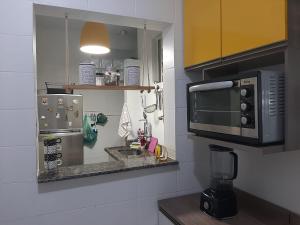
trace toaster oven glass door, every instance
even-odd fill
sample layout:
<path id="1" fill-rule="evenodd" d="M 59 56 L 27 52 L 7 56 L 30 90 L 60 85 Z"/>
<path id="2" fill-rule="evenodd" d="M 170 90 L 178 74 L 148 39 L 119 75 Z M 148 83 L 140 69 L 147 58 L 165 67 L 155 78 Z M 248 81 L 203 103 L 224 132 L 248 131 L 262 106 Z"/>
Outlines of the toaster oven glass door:
<path id="1" fill-rule="evenodd" d="M 196 91 L 190 92 L 190 127 L 191 129 L 231 134 L 236 135 L 240 135 L 241 129 L 241 124 L 240 120 L 241 116 L 240 105 L 240 90 L 239 86 L 232 87 L 221 89 L 216 89 L 201 91 Z"/>

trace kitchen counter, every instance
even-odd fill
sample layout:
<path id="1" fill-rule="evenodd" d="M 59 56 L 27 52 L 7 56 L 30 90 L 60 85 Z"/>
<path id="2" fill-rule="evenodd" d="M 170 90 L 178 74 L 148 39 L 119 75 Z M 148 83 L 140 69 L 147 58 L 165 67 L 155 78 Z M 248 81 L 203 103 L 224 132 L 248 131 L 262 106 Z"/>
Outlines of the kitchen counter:
<path id="1" fill-rule="evenodd" d="M 300 225 L 300 217 L 287 210 L 261 199 L 242 191 L 236 190 L 239 208 L 238 214 L 234 218 L 223 220 L 218 220 L 200 211 L 200 193 L 193 194 L 179 197 L 161 200 L 158 202 L 159 210 L 171 221 L 176 225 L 247 225 Z"/>
<path id="2" fill-rule="evenodd" d="M 115 159 L 114 161 L 91 164 L 77 165 L 78 166 L 60 167 L 56 174 L 43 173 L 39 174 L 38 179 L 38 183 L 45 183 L 55 181 L 65 180 L 86 177 L 115 173 L 150 168 L 168 166 L 174 165 L 178 165 L 178 161 L 169 158 L 165 161 L 160 161 L 156 160 L 154 156 L 146 152 L 145 155 L 137 157 L 138 156 L 126 156 L 120 153 L 118 150 L 127 148 L 122 146 L 118 147 L 105 148 L 106 152 Z"/>

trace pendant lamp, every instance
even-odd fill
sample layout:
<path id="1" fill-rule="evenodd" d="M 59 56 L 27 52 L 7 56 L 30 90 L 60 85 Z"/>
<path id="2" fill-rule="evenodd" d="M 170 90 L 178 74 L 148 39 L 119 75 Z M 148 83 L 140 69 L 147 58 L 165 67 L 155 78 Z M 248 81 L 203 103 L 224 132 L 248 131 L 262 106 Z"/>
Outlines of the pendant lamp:
<path id="1" fill-rule="evenodd" d="M 83 27 L 81 31 L 80 44 L 80 50 L 83 52 L 91 54 L 105 54 L 110 52 L 110 44 L 108 31 L 106 25 L 102 23 L 90 22 L 86 22 Z"/>

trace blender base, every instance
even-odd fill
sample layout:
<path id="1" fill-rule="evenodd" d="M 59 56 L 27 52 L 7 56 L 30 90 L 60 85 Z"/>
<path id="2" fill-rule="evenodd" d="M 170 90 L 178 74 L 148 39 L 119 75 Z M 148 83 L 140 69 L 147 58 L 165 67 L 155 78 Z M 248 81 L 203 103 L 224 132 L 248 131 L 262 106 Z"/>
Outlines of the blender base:
<path id="1" fill-rule="evenodd" d="M 204 192 L 201 193 L 200 202 L 200 209 L 207 214 L 218 219 L 223 219 L 230 218 L 236 215 L 237 213 L 237 202 L 235 194 L 232 190 L 221 191 L 217 191 L 211 188 L 207 188 Z"/>

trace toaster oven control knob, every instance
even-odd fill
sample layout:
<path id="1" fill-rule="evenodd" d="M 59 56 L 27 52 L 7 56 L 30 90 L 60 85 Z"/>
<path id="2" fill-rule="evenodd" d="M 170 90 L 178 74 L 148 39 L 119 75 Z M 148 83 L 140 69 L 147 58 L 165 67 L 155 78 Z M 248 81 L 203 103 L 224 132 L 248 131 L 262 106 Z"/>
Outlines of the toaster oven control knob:
<path id="1" fill-rule="evenodd" d="M 241 103 L 241 110 L 244 111 L 248 110 L 250 108 L 248 104 L 246 103 Z"/>
<path id="2" fill-rule="evenodd" d="M 246 125 L 250 123 L 251 121 L 249 117 L 243 116 L 241 118 L 241 123 L 242 125 Z"/>
<path id="3" fill-rule="evenodd" d="M 240 93 L 242 97 L 246 97 L 249 96 L 249 90 L 246 88 L 244 88 L 240 90 Z"/>

